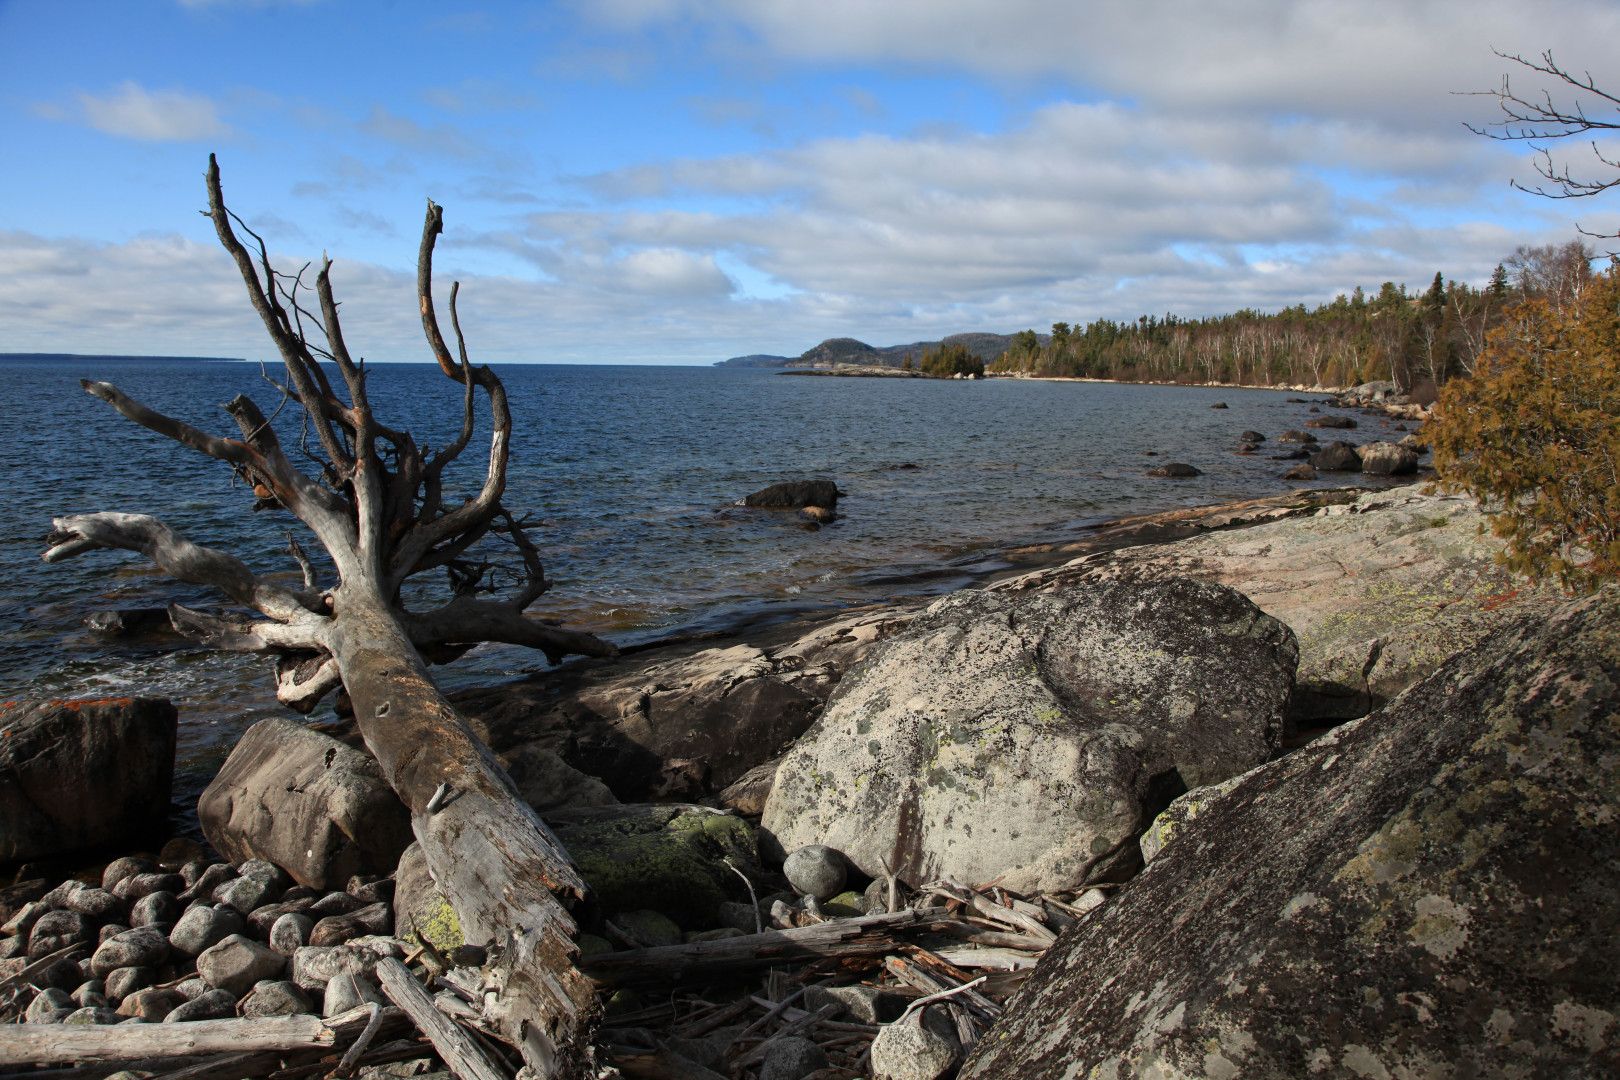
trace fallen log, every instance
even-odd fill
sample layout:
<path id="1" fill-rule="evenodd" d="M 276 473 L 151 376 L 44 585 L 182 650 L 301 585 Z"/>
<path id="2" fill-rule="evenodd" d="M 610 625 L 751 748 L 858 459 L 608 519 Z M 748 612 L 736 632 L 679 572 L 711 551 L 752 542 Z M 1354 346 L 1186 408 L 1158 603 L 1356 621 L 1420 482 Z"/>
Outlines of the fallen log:
<path id="1" fill-rule="evenodd" d="M 721 975 L 805 960 L 882 955 L 897 948 L 896 931 L 925 928 L 945 918 L 944 907 L 932 907 L 825 922 L 805 927 L 705 942 L 597 954 L 581 961 L 581 969 L 600 987 L 646 984 L 675 984 L 707 981 Z"/>
<path id="2" fill-rule="evenodd" d="M 341 1040 L 359 1035 L 370 1018 L 370 1006 L 363 1006 L 328 1019 L 308 1015 L 199 1021 L 171 1024 L 111 1025 L 0 1025 L 0 1066 L 35 1064 L 46 1062 L 85 1062 L 101 1060 L 123 1060 L 256 1051 L 286 1051 L 335 1047 Z M 404 1012 L 387 1009 L 392 1018 L 404 1019 Z"/>

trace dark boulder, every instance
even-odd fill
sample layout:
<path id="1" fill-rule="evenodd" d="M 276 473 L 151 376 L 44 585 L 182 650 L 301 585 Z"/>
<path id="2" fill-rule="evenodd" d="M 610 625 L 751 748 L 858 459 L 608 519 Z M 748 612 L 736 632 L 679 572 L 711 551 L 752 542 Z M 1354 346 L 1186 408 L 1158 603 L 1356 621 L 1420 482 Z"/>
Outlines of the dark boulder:
<path id="1" fill-rule="evenodd" d="M 231 862 L 262 858 L 287 871 L 299 884 L 316 888 L 340 887 L 352 875 L 366 871 L 391 872 L 411 838 L 409 814 L 384 779 L 375 759 L 291 720 L 268 719 L 255 724 L 243 736 L 198 803 L 199 821 L 210 843 Z M 268 898 L 256 895 L 249 900 L 231 901 L 249 912 Z"/>
<path id="2" fill-rule="evenodd" d="M 1188 464 L 1173 462 L 1149 471 L 1146 475 L 1154 477 L 1187 478 L 1202 475 L 1201 471 Z"/>
<path id="3" fill-rule="evenodd" d="M 65 853 L 81 849 L 143 840 L 168 815 L 177 735 L 177 711 L 169 701 L 153 697 L 76 701 L 0 703 L 0 727 L 8 733 L 0 747 L 0 863 Z"/>
<path id="4" fill-rule="evenodd" d="M 1312 444 L 1318 441 L 1315 436 L 1307 432 L 1291 429 L 1286 431 L 1278 438 L 1277 442 L 1286 442 L 1306 444 Z"/>
<path id="5" fill-rule="evenodd" d="M 1266 440 L 1266 436 L 1258 432 L 1251 430 L 1246 430 L 1239 435 L 1240 442 L 1253 443 L 1258 443 Z"/>
<path id="6" fill-rule="evenodd" d="M 1224 402 L 1218 402 L 1211 405 L 1210 408 L 1215 409 L 1227 409 L 1230 407 Z"/>
<path id="7" fill-rule="evenodd" d="M 1359 472 L 1362 468 L 1361 459 L 1350 444 L 1336 441 L 1327 445 L 1312 458 L 1312 465 L 1319 471 Z"/>
<path id="8" fill-rule="evenodd" d="M 1280 474 L 1282 479 L 1300 481 L 1307 481 L 1316 479 L 1316 470 L 1310 463 L 1302 462 Z"/>
<path id="9" fill-rule="evenodd" d="M 1352 418 L 1340 416 L 1325 416 L 1311 420 L 1305 422 L 1305 427 L 1336 429 L 1353 429 L 1357 428 L 1357 422 Z"/>
<path id="10" fill-rule="evenodd" d="M 103 610 L 91 613 L 85 620 L 85 625 L 96 632 L 115 637 L 137 636 L 156 633 L 162 633 L 180 637 L 173 629 L 169 613 L 166 607 Z"/>
<path id="11" fill-rule="evenodd" d="M 1605 1077 L 1620 1074 L 1620 907 L 1614 895 L 1620 847 L 1620 601 L 1612 592 L 1517 618 L 1479 646 L 1454 657 L 1387 707 L 1228 784 L 1184 796 L 1161 820 L 1182 820 L 1144 873 L 1058 940 L 961 1073 L 964 1080 L 1044 1080 L 1080 1076 L 1240 1077 L 1257 1080 L 1309 1077 Z"/>
<path id="12" fill-rule="evenodd" d="M 759 508 L 798 509 L 808 506 L 834 508 L 840 495 L 835 482 L 826 480 L 779 483 L 752 493 L 737 501 L 735 505 Z"/>

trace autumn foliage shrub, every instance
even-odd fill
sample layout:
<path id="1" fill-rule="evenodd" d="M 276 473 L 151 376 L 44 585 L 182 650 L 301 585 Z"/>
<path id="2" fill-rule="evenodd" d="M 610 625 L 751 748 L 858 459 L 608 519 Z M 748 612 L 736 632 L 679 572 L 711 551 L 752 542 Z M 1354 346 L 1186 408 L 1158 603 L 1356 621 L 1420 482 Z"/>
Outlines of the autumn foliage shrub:
<path id="1" fill-rule="evenodd" d="M 1588 590 L 1620 574 L 1620 268 L 1613 267 L 1592 278 L 1575 298 L 1528 300 L 1514 308 L 1490 336 L 1474 378 L 1452 380 L 1439 394 L 1439 418 L 1428 426 L 1440 478 L 1448 488 L 1470 492 L 1493 514 L 1493 530 L 1507 541 L 1506 565 L 1534 580 L 1556 579 L 1566 589 Z"/>

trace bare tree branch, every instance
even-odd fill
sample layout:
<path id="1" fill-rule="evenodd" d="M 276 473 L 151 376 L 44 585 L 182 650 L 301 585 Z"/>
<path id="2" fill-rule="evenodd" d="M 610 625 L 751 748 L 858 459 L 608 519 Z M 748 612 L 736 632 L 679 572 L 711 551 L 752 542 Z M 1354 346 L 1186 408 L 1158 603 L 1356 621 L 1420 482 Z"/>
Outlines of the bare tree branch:
<path id="1" fill-rule="evenodd" d="M 238 558 L 218 550 L 195 545 L 149 515 L 104 512 L 53 519 L 56 531 L 48 538 L 52 546 L 42 555 L 45 563 L 57 562 L 96 547 L 130 550 L 143 553 L 168 575 L 182 581 L 218 588 L 233 600 L 281 622 L 315 626 L 325 619 L 317 600 L 258 578 Z"/>

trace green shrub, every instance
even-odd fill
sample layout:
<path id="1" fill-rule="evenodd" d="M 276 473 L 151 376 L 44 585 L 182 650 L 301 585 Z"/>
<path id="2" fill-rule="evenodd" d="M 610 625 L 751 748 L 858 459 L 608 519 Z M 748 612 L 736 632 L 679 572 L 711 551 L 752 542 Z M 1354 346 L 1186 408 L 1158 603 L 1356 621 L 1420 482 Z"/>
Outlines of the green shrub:
<path id="1" fill-rule="evenodd" d="M 1528 300 L 1510 311 L 1503 324 L 1492 332 L 1474 378 L 1453 380 L 1439 395 L 1439 418 L 1424 429 L 1435 447 L 1435 462 L 1444 486 L 1473 493 L 1493 516 L 1493 532 L 1508 541 L 1505 564 L 1534 580 L 1556 579 L 1567 590 L 1589 590 L 1620 574 L 1620 334 L 1620 269 L 1595 276 L 1573 301 Z"/>

